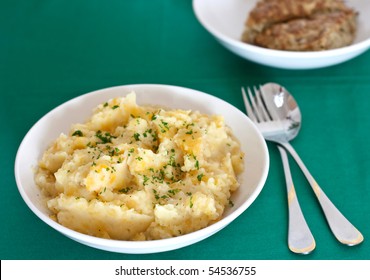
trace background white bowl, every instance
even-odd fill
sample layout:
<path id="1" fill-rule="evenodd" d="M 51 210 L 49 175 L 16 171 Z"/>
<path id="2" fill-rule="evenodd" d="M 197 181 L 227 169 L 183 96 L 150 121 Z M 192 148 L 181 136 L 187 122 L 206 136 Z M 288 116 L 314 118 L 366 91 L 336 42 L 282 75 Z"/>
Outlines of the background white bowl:
<path id="1" fill-rule="evenodd" d="M 309 69 L 325 67 L 341 63 L 357 56 L 366 51 L 370 46 L 370 5 L 369 0 L 346 0 L 347 5 L 354 8 L 359 12 L 358 25 L 358 31 L 354 43 L 349 46 L 337 49 L 323 51 L 309 52 L 298 52 L 274 50 L 251 45 L 241 41 L 241 36 L 244 29 L 244 24 L 248 16 L 249 12 L 255 5 L 258 0 L 193 0 L 193 8 L 196 16 L 201 24 L 225 47 L 239 56 L 260 64 L 279 68 L 290 69 Z"/>
<path id="2" fill-rule="evenodd" d="M 269 158 L 266 144 L 262 136 L 251 121 L 243 113 L 233 106 L 218 98 L 201 92 L 181 87 L 161 85 L 127 85 L 95 91 L 75 98 L 59 106 L 47 114 L 36 123 L 25 136 L 18 150 L 15 163 L 15 177 L 20 194 L 30 209 L 42 220 L 56 230 L 76 241 L 92 247 L 110 251 L 125 253 L 150 253 L 171 250 L 189 245 L 201 240 L 217 232 L 226 226 L 248 208 L 261 191 L 266 180 L 269 166 Z M 149 241 L 125 241 L 111 240 L 90 236 L 73 231 L 57 223 L 48 217 L 50 213 L 45 204 L 38 188 L 34 182 L 34 170 L 43 152 L 61 132 L 68 133 L 72 123 L 84 122 L 91 116 L 93 108 L 111 98 L 125 95 L 134 90 L 137 96 L 138 105 L 157 105 L 177 109 L 190 109 L 209 114 L 220 114 L 224 116 L 226 122 L 233 130 L 235 135 L 241 143 L 242 150 L 246 153 L 245 162 L 245 171 L 240 175 L 241 186 L 239 190 L 233 194 L 232 200 L 235 206 L 226 211 L 222 220 L 206 228 L 183 236 L 161 240 Z"/>

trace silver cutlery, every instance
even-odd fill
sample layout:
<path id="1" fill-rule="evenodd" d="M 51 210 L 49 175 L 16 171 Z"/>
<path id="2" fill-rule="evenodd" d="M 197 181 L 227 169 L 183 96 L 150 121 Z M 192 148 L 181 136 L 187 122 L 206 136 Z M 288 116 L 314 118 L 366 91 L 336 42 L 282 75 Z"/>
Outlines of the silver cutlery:
<path id="1" fill-rule="evenodd" d="M 288 228 L 288 246 L 291 251 L 295 253 L 306 254 L 310 253 L 315 249 L 316 245 L 315 241 L 303 215 L 296 194 L 290 170 L 287 154 L 284 148 L 277 146 L 281 155 L 285 175 L 287 191 L 289 221 Z M 247 113 L 250 119 L 258 125 L 270 119 L 267 112 L 264 107 L 257 106 L 255 99 L 260 98 L 259 94 L 254 98 L 249 88 L 248 91 L 250 101 L 249 102 L 243 87 L 242 89 L 243 97 Z M 261 102 L 263 101 L 259 100 L 257 101 Z"/>
<path id="2" fill-rule="evenodd" d="M 363 235 L 348 221 L 329 199 L 317 183 L 297 153 L 289 142 L 294 139 L 297 135 L 301 126 L 301 112 L 296 102 L 291 94 L 283 87 L 274 83 L 267 83 L 258 89 L 254 87 L 254 96 L 248 87 L 248 97 L 243 87 L 242 89 L 243 97 L 248 115 L 255 123 L 265 138 L 265 139 L 276 143 L 284 149 L 279 149 L 281 153 L 285 170 L 286 181 L 288 190 L 289 212 L 289 218 L 292 219 L 289 223 L 289 235 L 295 235 L 294 239 L 289 237 L 289 242 L 293 242 L 293 248 L 302 248 L 297 253 L 304 253 L 310 250 L 301 245 L 313 242 L 310 248 L 314 249 L 315 245 L 314 240 L 307 231 L 308 228 L 300 209 L 296 196 L 288 167 L 289 164 L 284 154 L 284 150 L 288 151 L 295 160 L 301 169 L 312 188 L 320 204 L 330 228 L 337 240 L 346 245 L 350 246 L 360 244 L 364 239 Z M 291 201 L 296 201 L 293 206 Z M 299 231 L 301 235 L 296 236 Z"/>

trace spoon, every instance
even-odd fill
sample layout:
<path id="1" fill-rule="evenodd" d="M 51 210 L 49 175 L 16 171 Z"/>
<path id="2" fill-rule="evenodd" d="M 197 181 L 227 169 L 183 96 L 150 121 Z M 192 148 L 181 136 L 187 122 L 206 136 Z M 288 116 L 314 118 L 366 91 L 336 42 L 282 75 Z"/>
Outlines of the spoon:
<path id="1" fill-rule="evenodd" d="M 270 117 L 274 121 L 265 122 L 266 126 L 261 128 L 261 131 L 266 140 L 272 141 L 284 147 L 293 157 L 301 169 L 312 188 L 320 204 L 330 228 L 332 232 L 339 242 L 351 246 L 359 244 L 364 240 L 363 236 L 343 215 L 328 198 L 309 171 L 297 153 L 289 142 L 297 136 L 301 126 L 301 112 L 296 102 L 291 94 L 283 87 L 274 83 L 267 83 L 260 88 L 260 93 L 262 97 L 264 105 L 266 108 Z"/>

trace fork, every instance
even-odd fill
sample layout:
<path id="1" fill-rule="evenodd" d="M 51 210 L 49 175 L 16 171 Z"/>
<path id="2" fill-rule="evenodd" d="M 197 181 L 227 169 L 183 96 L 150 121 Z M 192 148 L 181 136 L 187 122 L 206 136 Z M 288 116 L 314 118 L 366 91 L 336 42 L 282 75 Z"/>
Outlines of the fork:
<path id="1" fill-rule="evenodd" d="M 288 209 L 289 220 L 288 229 L 288 247 L 292 252 L 302 254 L 309 254 L 315 249 L 316 245 L 314 238 L 310 230 L 304 217 L 297 197 L 292 178 L 288 158 L 285 149 L 277 145 L 279 151 L 281 156 L 284 170 L 287 191 Z M 248 87 L 249 98 L 251 101 L 250 104 L 243 87 L 242 89 L 243 98 L 248 117 L 258 126 L 263 122 L 273 121 L 263 106 L 258 106 Z M 259 94 L 256 94 L 256 99 L 261 102 Z M 258 93 L 258 92 L 255 88 L 255 92 Z"/>

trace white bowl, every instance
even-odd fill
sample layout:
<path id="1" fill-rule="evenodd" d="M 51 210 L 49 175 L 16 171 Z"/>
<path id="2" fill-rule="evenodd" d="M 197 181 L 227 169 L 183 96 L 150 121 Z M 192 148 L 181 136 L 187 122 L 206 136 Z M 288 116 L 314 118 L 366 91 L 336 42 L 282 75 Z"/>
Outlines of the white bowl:
<path id="1" fill-rule="evenodd" d="M 254 124 L 238 109 L 218 98 L 201 92 L 185 88 L 173 86 L 143 84 L 145 85 L 131 85 L 114 87 L 96 91 L 77 97 L 59 106 L 47 114 L 36 123 L 25 136 L 18 150 L 15 163 L 15 176 L 20 194 L 30 209 L 42 220 L 53 228 L 74 240 L 89 246 L 109 251 L 125 253 L 151 253 L 172 250 L 192 244 L 205 238 L 219 231 L 231 222 L 247 209 L 260 193 L 267 177 L 269 164 L 269 158 L 266 143 Z M 125 95 L 132 91 L 136 92 L 138 105 L 152 104 L 175 109 L 192 109 L 208 114 L 220 114 L 224 116 L 226 124 L 230 126 L 241 143 L 241 147 L 245 154 L 245 171 L 240 175 L 241 187 L 232 197 L 234 206 L 226 211 L 223 218 L 218 222 L 198 231 L 178 237 L 152 241 L 123 241 L 104 239 L 86 235 L 69 229 L 48 218 L 50 213 L 42 199 L 40 192 L 34 181 L 34 170 L 43 152 L 61 132 L 67 133 L 72 123 L 85 122 L 92 113 L 92 109 L 111 98 Z"/>
<path id="2" fill-rule="evenodd" d="M 354 42 L 352 45 L 337 49 L 321 51 L 301 52 L 283 51 L 264 48 L 242 42 L 240 38 L 244 29 L 244 24 L 248 16 L 249 12 L 255 5 L 258 0 L 193 0 L 193 8 L 197 18 L 207 31 L 211 33 L 222 45 L 239 56 L 260 64 L 285 69 L 311 69 L 325 67 L 341 63 L 357 56 L 366 51 L 370 46 L 370 7 L 369 0 L 346 0 L 347 5 L 359 11 L 358 26 L 357 34 Z"/>

